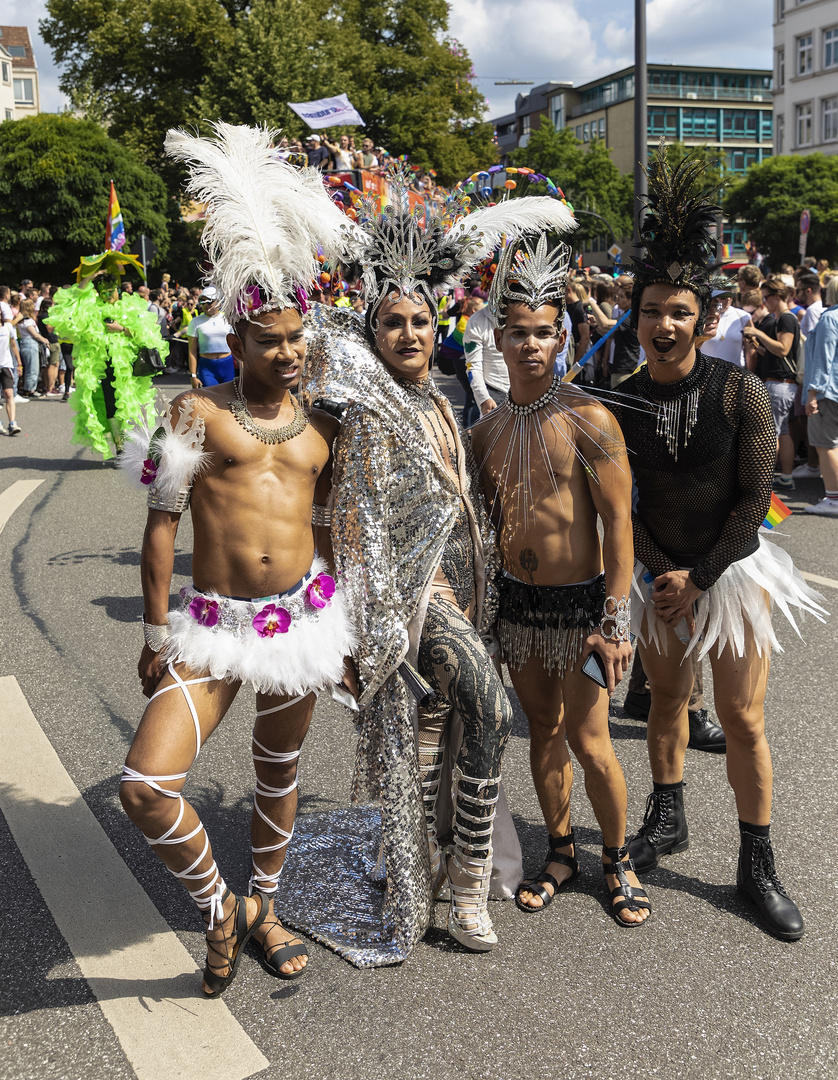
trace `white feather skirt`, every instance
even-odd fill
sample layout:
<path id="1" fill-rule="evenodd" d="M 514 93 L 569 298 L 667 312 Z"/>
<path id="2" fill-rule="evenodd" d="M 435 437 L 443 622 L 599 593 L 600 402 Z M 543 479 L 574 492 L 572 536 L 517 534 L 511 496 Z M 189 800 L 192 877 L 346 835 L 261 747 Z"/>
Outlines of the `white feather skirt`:
<path id="1" fill-rule="evenodd" d="M 745 655 L 746 623 L 751 627 L 758 654 L 772 650 L 783 652 L 772 625 L 772 610 L 775 604 L 802 638 L 793 610 L 797 609 L 798 617 L 809 613 L 822 622 L 828 613 L 820 603 L 825 598 L 809 586 L 795 567 L 790 555 L 784 550 L 760 537 L 759 548 L 752 554 L 730 565 L 713 586 L 702 594 L 695 606 L 696 631 L 688 643 L 685 656 L 698 647 L 698 658 L 703 659 L 715 645 L 718 657 L 729 644 L 738 658 Z M 632 588 L 632 630 L 644 645 L 654 644 L 663 655 L 667 654 L 666 624 L 657 617 L 643 576 L 649 571 L 640 561 L 635 562 Z"/>
<path id="2" fill-rule="evenodd" d="M 288 600 L 287 596 L 267 597 L 251 600 L 239 600 L 189 588 L 181 589 L 182 607 L 167 614 L 171 633 L 166 646 L 166 659 L 187 664 L 192 672 L 207 674 L 218 680 L 250 682 L 258 693 L 280 696 L 297 696 L 341 682 L 345 656 L 349 655 L 356 642 L 340 588 L 336 591 L 328 607 L 317 609 L 306 603 L 304 586 Z M 252 625 L 252 619 L 268 603 L 281 605 L 291 612 L 292 620 L 287 632 L 261 637 Z M 190 603 L 197 597 L 218 603 L 221 615 L 218 624 L 206 627 L 189 613 Z M 322 560 L 316 557 L 305 580 L 327 570 Z"/>

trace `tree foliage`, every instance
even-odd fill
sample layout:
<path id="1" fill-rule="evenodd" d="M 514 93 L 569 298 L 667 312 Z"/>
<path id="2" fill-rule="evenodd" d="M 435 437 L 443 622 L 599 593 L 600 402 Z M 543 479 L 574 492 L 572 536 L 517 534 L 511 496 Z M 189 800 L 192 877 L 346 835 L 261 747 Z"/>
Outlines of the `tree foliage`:
<path id="1" fill-rule="evenodd" d="M 25 276 L 67 283 L 81 256 L 103 250 L 110 180 L 114 181 L 120 201 L 129 245 L 143 232 L 156 244 L 162 259 L 169 247 L 169 229 L 166 218 L 168 197 L 162 180 L 123 147 L 106 135 L 96 123 L 64 115 L 44 114 L 0 124 L 0 279 L 11 283 Z"/>
<path id="2" fill-rule="evenodd" d="M 577 139 L 571 129 L 565 128 L 557 131 L 549 120 L 542 118 L 540 127 L 531 134 L 526 148 L 514 152 L 511 164 L 530 167 L 548 176 L 560 187 L 576 211 L 591 211 L 606 220 L 617 239 L 631 237 L 632 231 L 633 179 L 620 173 L 610 158 L 610 152 L 602 140 L 594 139 L 587 147 Z M 606 231 L 597 219 L 579 214 L 580 227 L 573 235 L 574 241 L 602 235 Z"/>
<path id="3" fill-rule="evenodd" d="M 204 118 L 280 127 L 299 137 L 306 127 L 287 104 L 346 92 L 365 120 L 367 134 L 396 155 L 406 153 L 417 166 L 435 168 L 443 181 L 453 181 L 495 159 L 490 125 L 481 122 L 486 105 L 472 81 L 469 57 L 448 35 L 448 9 L 445 0 L 209 0 L 148 0 L 139 6 L 132 0 L 48 0 L 48 17 L 41 24 L 41 32 L 63 70 L 59 84 L 76 106 L 105 121 L 109 133 L 136 151 L 172 181 L 172 167 L 163 159 L 162 144 L 168 127 L 197 123 Z"/>
<path id="4" fill-rule="evenodd" d="M 731 186 L 724 203 L 726 214 L 741 221 L 760 252 L 764 253 L 774 268 L 784 263 L 798 264 L 799 222 L 801 212 L 807 208 L 811 214 L 811 227 L 808 236 L 808 253 L 832 261 L 838 260 L 838 157 L 816 153 L 803 158 L 790 155 L 773 157 L 759 164 L 752 165 L 743 179 Z"/>

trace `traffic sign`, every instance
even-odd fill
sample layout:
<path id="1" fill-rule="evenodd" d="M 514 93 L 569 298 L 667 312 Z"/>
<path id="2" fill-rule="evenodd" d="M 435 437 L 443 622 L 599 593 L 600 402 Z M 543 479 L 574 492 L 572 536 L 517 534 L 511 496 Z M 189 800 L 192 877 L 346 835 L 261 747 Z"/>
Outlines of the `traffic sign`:
<path id="1" fill-rule="evenodd" d="M 811 216 L 808 209 L 804 209 L 801 214 L 800 221 L 800 231 L 802 235 L 806 235 L 809 231 L 811 220 Z"/>
<path id="2" fill-rule="evenodd" d="M 615 260 L 622 254 L 622 248 L 615 243 L 608 249 L 607 253 Z"/>

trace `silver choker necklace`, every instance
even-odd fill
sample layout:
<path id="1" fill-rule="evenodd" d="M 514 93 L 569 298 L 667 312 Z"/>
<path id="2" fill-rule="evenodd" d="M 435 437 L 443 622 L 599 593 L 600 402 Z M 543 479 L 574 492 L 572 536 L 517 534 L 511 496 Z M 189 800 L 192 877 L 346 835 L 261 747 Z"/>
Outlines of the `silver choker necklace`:
<path id="1" fill-rule="evenodd" d="M 289 424 L 277 429 L 267 428 L 255 421 L 247 407 L 247 403 L 242 391 L 242 373 L 238 379 L 234 380 L 236 400 L 228 403 L 232 413 L 237 422 L 249 433 L 264 443 L 270 445 L 277 444 L 290 440 L 303 432 L 309 423 L 309 419 L 292 395 L 290 395 L 294 411 L 294 418 Z"/>

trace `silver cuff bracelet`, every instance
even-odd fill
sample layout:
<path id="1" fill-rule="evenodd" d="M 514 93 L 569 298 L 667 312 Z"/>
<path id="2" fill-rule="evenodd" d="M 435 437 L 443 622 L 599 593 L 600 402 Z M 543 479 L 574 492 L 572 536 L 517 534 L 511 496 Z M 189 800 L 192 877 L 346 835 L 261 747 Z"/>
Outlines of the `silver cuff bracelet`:
<path id="1" fill-rule="evenodd" d="M 600 629 L 603 638 L 617 643 L 630 642 L 631 606 L 630 598 L 623 596 L 619 600 L 613 596 L 608 596 L 605 601 L 603 617 L 601 623 Z M 609 605 L 613 606 L 609 612 Z"/>
<path id="2" fill-rule="evenodd" d="M 154 653 L 159 653 L 164 647 L 166 642 L 170 635 L 170 630 L 168 624 L 159 625 L 147 623 L 143 616 L 142 621 L 143 631 L 145 642 Z"/>

